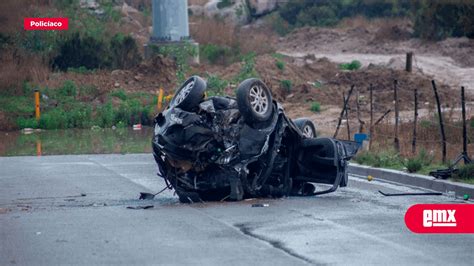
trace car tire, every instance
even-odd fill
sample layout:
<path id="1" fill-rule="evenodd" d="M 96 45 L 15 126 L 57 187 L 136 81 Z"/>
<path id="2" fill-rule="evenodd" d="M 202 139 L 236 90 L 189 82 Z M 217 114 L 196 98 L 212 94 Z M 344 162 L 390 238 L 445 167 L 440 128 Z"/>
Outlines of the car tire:
<path id="1" fill-rule="evenodd" d="M 315 127 L 312 121 L 306 118 L 299 118 L 294 120 L 293 119 L 294 124 L 300 129 L 303 134 L 304 137 L 307 138 L 316 138 L 317 136 L 316 128 Z"/>
<path id="2" fill-rule="evenodd" d="M 237 89 L 237 101 L 239 110 L 244 119 L 245 122 L 250 125 L 254 125 L 255 123 L 268 121 L 271 117 L 273 113 L 273 106 L 271 93 L 267 86 L 260 80 L 255 78 L 251 78 L 240 83 Z"/>
<path id="3" fill-rule="evenodd" d="M 186 111 L 191 111 L 196 108 L 199 104 L 204 98 L 204 94 L 207 86 L 204 80 L 198 76 L 193 76 L 185 81 L 181 86 L 176 92 L 170 104 L 171 107 L 177 107 L 182 109 Z"/>

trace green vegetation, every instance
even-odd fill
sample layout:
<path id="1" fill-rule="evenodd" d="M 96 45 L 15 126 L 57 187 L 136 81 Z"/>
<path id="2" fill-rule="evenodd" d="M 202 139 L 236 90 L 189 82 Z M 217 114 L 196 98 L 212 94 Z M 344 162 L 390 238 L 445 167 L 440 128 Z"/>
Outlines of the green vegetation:
<path id="1" fill-rule="evenodd" d="M 207 88 L 206 90 L 208 94 L 208 96 L 225 95 L 225 89 L 228 85 L 227 81 L 220 78 L 216 75 L 212 75 L 208 74 L 207 79 Z"/>
<path id="2" fill-rule="evenodd" d="M 234 1 L 230 0 L 220 0 L 217 4 L 217 8 L 220 9 L 222 9 L 233 5 L 234 3 Z"/>
<path id="3" fill-rule="evenodd" d="M 235 83 L 239 83 L 246 79 L 250 78 L 254 78 L 258 77 L 258 74 L 255 69 L 255 58 L 256 54 L 253 52 L 251 52 L 246 55 L 242 57 L 242 62 L 243 64 L 239 72 L 235 78 L 234 76 L 233 82 Z"/>
<path id="4" fill-rule="evenodd" d="M 80 68 L 88 70 L 99 68 L 129 68 L 138 64 L 141 59 L 136 42 L 132 37 L 119 34 L 114 35 L 108 42 L 104 40 L 88 36 L 82 37 L 78 32 L 61 43 L 59 49 L 59 54 L 52 59 L 52 67 L 65 71 L 71 68 Z"/>
<path id="5" fill-rule="evenodd" d="M 200 47 L 200 55 L 208 61 L 209 63 L 214 64 L 220 63 L 221 64 L 229 64 L 237 61 L 240 56 L 240 50 L 236 47 L 229 48 L 229 47 L 222 46 L 211 44 L 205 44 Z"/>
<path id="6" fill-rule="evenodd" d="M 41 117 L 38 122 L 34 117 L 34 99 L 32 93 L 30 97 L 22 96 L 5 96 L 0 97 L 0 111 L 4 112 L 15 119 L 18 127 L 23 128 L 59 129 L 74 128 L 89 128 L 93 126 L 105 127 L 118 126 L 123 127 L 139 123 L 146 125 L 151 125 L 155 110 L 156 96 L 145 93 L 128 93 L 121 89 L 115 90 L 106 95 L 106 101 L 102 104 L 90 104 L 89 101 L 96 98 L 99 94 L 98 89 L 92 86 L 87 86 L 77 87 L 74 82 L 67 80 L 61 87 L 53 89 L 49 88 L 45 88 L 39 89 L 43 96 L 41 100 Z"/>
<path id="7" fill-rule="evenodd" d="M 310 110 L 313 112 L 320 112 L 321 110 L 321 104 L 318 102 L 312 102 L 311 105 Z"/>
<path id="8" fill-rule="evenodd" d="M 360 69 L 361 65 L 361 62 L 357 60 L 354 60 L 349 63 L 343 63 L 339 65 L 339 68 L 343 70 L 347 70 L 351 71 Z"/>
<path id="9" fill-rule="evenodd" d="M 281 80 L 280 83 L 281 88 L 287 92 L 288 93 L 290 93 L 292 88 L 292 82 L 289 80 Z"/>
<path id="10" fill-rule="evenodd" d="M 277 68 L 281 70 L 284 70 L 285 66 L 285 63 L 283 61 L 277 60 L 276 63 L 275 62 Z"/>
<path id="11" fill-rule="evenodd" d="M 368 165 L 375 167 L 379 167 L 397 169 L 399 170 L 403 169 L 403 160 L 398 153 L 397 153 L 392 149 L 376 152 L 372 152 L 362 151 L 357 154 L 354 159 L 357 163 L 361 164 Z"/>
<path id="12" fill-rule="evenodd" d="M 427 39 L 439 40 L 448 37 L 460 37 L 465 36 L 470 38 L 474 38 L 474 2 L 470 1 L 430 1 L 426 0 L 414 1 L 397 0 L 383 1 L 349 0 L 334 1 L 326 0 L 316 1 L 297 0 L 293 1 L 289 1 L 280 8 L 275 16 L 271 18 L 270 24 L 272 25 L 275 31 L 281 35 L 285 35 L 295 27 L 310 26 L 334 26 L 345 18 L 359 16 L 363 16 L 367 18 L 386 17 L 410 17 L 414 23 L 415 36 Z"/>
<path id="13" fill-rule="evenodd" d="M 458 172 L 454 174 L 453 178 L 460 181 L 469 183 L 474 184 L 474 165 L 472 162 L 471 164 L 463 165 L 458 168 Z"/>
<path id="14" fill-rule="evenodd" d="M 418 172 L 424 167 L 430 166 L 434 160 L 433 156 L 429 155 L 426 151 L 426 150 L 422 149 L 418 154 L 417 156 L 410 158 L 408 158 L 403 161 L 403 165 L 405 166 L 408 172 L 413 173 Z"/>
<path id="15" fill-rule="evenodd" d="M 386 168 L 397 170 L 405 170 L 412 173 L 417 173 L 427 175 L 429 174 L 429 172 L 437 169 L 446 168 L 447 166 L 434 162 L 434 158 L 430 155 L 424 150 L 421 150 L 418 155 L 413 158 L 404 158 L 397 153 L 394 149 L 387 149 L 389 150 L 373 151 L 361 151 L 353 158 L 357 163 L 371 166 L 375 167 Z"/>
<path id="16" fill-rule="evenodd" d="M 414 35 L 425 39 L 440 40 L 449 37 L 460 37 L 465 36 L 469 38 L 474 38 L 474 16 L 472 15 L 474 12 L 474 2 L 470 1 L 421 1 L 414 15 L 415 24 L 414 25 Z"/>
<path id="17" fill-rule="evenodd" d="M 408 15 L 412 4 L 408 1 L 399 1 L 395 0 L 389 1 L 376 1 L 354 0 L 334 1 L 326 0 L 318 1 L 296 0 L 287 3 L 280 8 L 279 13 L 280 17 L 293 26 L 299 27 L 304 26 L 332 26 L 336 24 L 343 18 L 361 15 L 369 18 L 380 17 L 391 17 L 404 16 Z"/>
<path id="18" fill-rule="evenodd" d="M 291 32 L 295 27 L 295 26 L 290 24 L 289 22 L 284 19 L 283 19 L 279 13 L 275 13 L 268 16 L 268 20 L 271 27 L 278 35 L 283 36 L 284 36 Z"/>
<path id="19" fill-rule="evenodd" d="M 191 58 L 196 56 L 198 52 L 197 47 L 188 42 L 183 44 L 171 45 L 159 46 L 161 47 L 153 46 L 150 47 L 155 50 L 155 52 L 164 56 L 171 57 L 175 59 L 178 68 L 176 73 L 177 79 L 177 83 L 179 84 L 183 83 L 186 79 L 186 74 L 190 69 L 188 62 Z"/>

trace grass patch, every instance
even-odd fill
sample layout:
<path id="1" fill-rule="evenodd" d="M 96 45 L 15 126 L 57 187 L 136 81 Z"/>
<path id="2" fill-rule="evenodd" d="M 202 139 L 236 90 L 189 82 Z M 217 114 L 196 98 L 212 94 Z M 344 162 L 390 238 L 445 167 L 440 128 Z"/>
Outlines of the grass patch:
<path id="1" fill-rule="evenodd" d="M 354 60 L 349 63 L 343 63 L 339 65 L 339 68 L 343 70 L 353 71 L 356 70 L 360 69 L 362 65 L 360 61 L 356 60 Z"/>
<path id="2" fill-rule="evenodd" d="M 426 152 L 427 151 L 423 149 L 414 157 L 405 159 L 403 163 L 409 173 L 414 173 L 418 172 L 424 167 L 430 166 L 432 163 L 434 159 L 434 157 Z"/>
<path id="3" fill-rule="evenodd" d="M 228 85 L 228 81 L 222 79 L 216 75 L 209 74 L 207 78 L 207 90 L 208 96 L 225 95 L 225 89 Z"/>
<path id="4" fill-rule="evenodd" d="M 354 158 L 355 161 L 360 164 L 367 165 L 375 167 L 388 168 L 392 169 L 401 170 L 404 168 L 403 161 L 399 154 L 398 154 L 392 149 L 388 149 L 390 150 L 385 150 L 377 152 L 369 152 L 367 151 L 359 152 Z"/>
<path id="5" fill-rule="evenodd" d="M 255 60 L 256 54 L 254 51 L 242 56 L 242 62 L 243 64 L 238 74 L 233 78 L 233 82 L 235 83 L 239 83 L 246 79 L 251 78 L 258 78 L 258 74 L 255 69 Z"/>
<path id="6" fill-rule="evenodd" d="M 280 83 L 281 88 L 283 89 L 288 93 L 290 93 L 292 88 L 292 82 L 289 80 L 281 80 Z"/>
<path id="7" fill-rule="evenodd" d="M 124 101 L 127 100 L 127 94 L 123 89 L 120 89 L 116 90 L 110 93 L 110 96 L 119 98 L 120 99 Z"/>
<path id="8" fill-rule="evenodd" d="M 320 112 L 321 110 L 321 104 L 318 102 L 312 102 L 310 108 L 311 111 L 314 112 Z"/>
<path id="9" fill-rule="evenodd" d="M 372 167 L 385 168 L 403 171 L 404 170 L 411 173 L 416 173 L 424 175 L 429 175 L 429 172 L 439 169 L 445 168 L 448 166 L 434 162 L 433 156 L 429 154 L 425 151 L 421 150 L 419 154 L 412 158 L 405 158 L 401 156 L 393 149 L 389 149 L 387 150 L 369 152 L 371 151 L 363 151 L 358 153 L 354 158 L 355 162 L 360 164 L 372 166 Z"/>
<path id="10" fill-rule="evenodd" d="M 284 70 L 285 66 L 285 63 L 283 61 L 277 60 L 275 64 L 278 69 L 280 70 Z"/>
<path id="11" fill-rule="evenodd" d="M 94 126 L 103 127 L 103 128 L 112 126 L 125 127 L 140 123 L 144 125 L 151 125 L 156 111 L 156 95 L 152 95 L 145 93 L 128 93 L 121 89 L 112 92 L 107 95 L 105 103 L 101 104 L 99 103 L 91 104 L 91 101 L 97 97 L 98 89 L 94 87 L 84 86 L 78 89 L 73 82 L 67 81 L 59 88 L 54 89 L 46 88 L 41 90 L 44 96 L 41 101 L 41 116 L 38 122 L 34 117 L 34 100 L 33 96 L 29 97 L 19 96 L 0 97 L 1 110 L 6 112 L 12 116 L 18 128 L 66 129 L 71 128 L 90 128 Z M 112 105 L 112 98 L 117 98 Z M 76 95 L 78 90 L 81 95 Z"/>
<path id="12" fill-rule="evenodd" d="M 456 179 L 464 181 L 469 181 L 474 182 L 474 163 L 470 163 L 472 164 L 463 165 L 458 168 L 458 172 L 454 174 L 453 178 Z"/>

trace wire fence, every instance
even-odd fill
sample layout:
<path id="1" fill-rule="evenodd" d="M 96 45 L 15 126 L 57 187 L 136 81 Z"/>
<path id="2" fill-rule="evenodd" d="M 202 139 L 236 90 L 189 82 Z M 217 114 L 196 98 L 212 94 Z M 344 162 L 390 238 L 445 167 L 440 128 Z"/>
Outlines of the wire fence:
<path id="1" fill-rule="evenodd" d="M 383 89 L 379 86 L 369 86 L 370 99 L 361 101 L 358 96 L 351 99 L 352 86 L 343 102 L 343 106 L 334 137 L 351 139 L 351 132 L 358 132 L 362 127 L 364 132 L 369 134 L 371 144 L 375 142 L 378 149 L 393 148 L 402 155 L 413 156 L 422 149 L 429 151 L 438 159 L 444 162 L 451 160 L 462 154 L 468 155 L 474 153 L 474 145 L 470 145 L 474 140 L 474 121 L 471 117 L 473 108 L 466 108 L 464 86 L 458 91 L 450 89 L 449 94 L 459 93 L 459 104 L 444 105 L 439 97 L 436 82 L 432 81 L 433 96 L 435 104 L 430 104 L 429 109 L 424 105 L 420 108 L 419 92 L 414 89 L 401 86 L 394 80 L 392 89 Z M 405 108 L 401 111 L 399 106 L 400 102 L 399 95 L 400 91 L 409 92 L 412 96 L 412 104 L 404 103 Z M 393 97 L 393 104 L 381 103 L 374 101 L 375 97 L 380 98 L 381 93 L 385 97 Z M 369 113 L 372 125 L 369 121 L 362 121 L 360 112 Z M 413 106 L 413 108 L 407 110 L 406 106 Z M 345 120 L 346 125 L 341 124 L 341 120 Z M 408 101 L 406 96 L 403 101 Z M 354 108 L 354 101 L 357 108 Z"/>

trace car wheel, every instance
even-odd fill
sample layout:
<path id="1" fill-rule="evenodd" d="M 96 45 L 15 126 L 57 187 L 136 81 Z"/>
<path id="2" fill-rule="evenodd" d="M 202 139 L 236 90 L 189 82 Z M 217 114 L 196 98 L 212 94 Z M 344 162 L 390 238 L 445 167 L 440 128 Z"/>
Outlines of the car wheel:
<path id="1" fill-rule="evenodd" d="M 171 107 L 177 107 L 182 109 L 186 111 L 191 111 L 198 106 L 200 102 L 204 99 L 204 94 L 206 87 L 206 83 L 203 79 L 198 76 L 193 76 L 185 81 L 177 91 L 174 96 L 170 104 Z"/>
<path id="2" fill-rule="evenodd" d="M 316 138 L 317 136 L 316 130 L 314 125 L 312 121 L 306 118 L 298 118 L 293 121 L 296 126 L 300 129 L 303 134 L 304 137 L 307 138 Z"/>
<path id="3" fill-rule="evenodd" d="M 257 122 L 264 122 L 268 120 L 271 116 L 273 112 L 273 108 L 272 99 L 271 93 L 267 86 L 261 81 L 255 78 L 251 78 L 244 81 L 238 86 L 237 93 L 237 101 L 239 110 L 247 124 L 251 125 Z"/>

